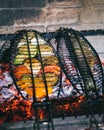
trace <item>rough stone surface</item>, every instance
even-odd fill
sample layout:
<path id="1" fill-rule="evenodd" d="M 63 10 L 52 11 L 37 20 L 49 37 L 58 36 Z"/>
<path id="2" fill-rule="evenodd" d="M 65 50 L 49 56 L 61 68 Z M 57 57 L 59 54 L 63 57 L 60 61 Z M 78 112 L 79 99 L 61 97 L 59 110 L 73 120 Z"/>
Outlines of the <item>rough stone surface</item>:
<path id="1" fill-rule="evenodd" d="M 36 23 L 36 20 L 38 22 L 39 17 L 41 14 L 41 10 L 31 9 L 30 10 L 26 9 L 21 9 L 19 10 L 15 10 L 15 23 L 19 25 L 24 25 L 25 23 L 25 25 L 32 22 Z"/>
<path id="2" fill-rule="evenodd" d="M 0 26 L 8 26 L 6 25 L 11 26 L 14 24 L 14 11 L 10 10 L 1 10 L 0 13 Z"/>
<path id="3" fill-rule="evenodd" d="M 92 0 L 93 3 L 98 5 L 99 4 L 104 4 L 104 0 Z"/>
<path id="4" fill-rule="evenodd" d="M 53 24 L 57 24 L 55 25 L 59 24 L 63 24 L 61 23 L 66 24 L 74 23 L 78 22 L 78 18 L 79 14 L 78 13 L 78 9 L 73 10 L 75 9 L 65 9 L 67 10 L 57 9 L 59 10 L 55 9 L 45 8 L 45 10 L 44 8 L 40 17 L 40 20 L 38 21 L 47 23 L 48 26 L 50 24 L 48 23 Z"/>
<path id="5" fill-rule="evenodd" d="M 0 4 L 0 17 L 2 18 L 0 21 L 0 35 L 2 32 L 2 34 L 6 32 L 7 34 L 9 28 L 15 30 L 22 27 L 31 28 L 31 26 L 37 26 L 37 28 L 40 26 L 44 26 L 44 31 L 48 30 L 49 31 L 54 30 L 61 26 L 62 27 L 71 27 L 75 29 L 81 30 L 90 29 L 104 29 L 104 0 L 59 0 L 34 0 L 3 0 Z"/>
<path id="6" fill-rule="evenodd" d="M 90 23 L 88 24 L 93 23 L 99 24 L 97 23 L 103 23 L 104 21 L 104 5 L 94 5 L 96 6 L 92 5 L 90 5 L 82 9 L 80 16 L 80 22 L 85 23 Z"/>
<path id="7" fill-rule="evenodd" d="M 80 0 L 49 0 L 49 5 L 52 7 L 63 7 L 72 8 L 76 8 L 82 6 L 82 3 L 84 3 Z"/>
<path id="8" fill-rule="evenodd" d="M 25 23 L 25 25 L 30 23 L 32 26 L 32 22 L 34 24 L 40 24 L 44 23 L 44 27 L 45 26 L 49 25 L 49 22 L 52 26 L 52 24 L 56 24 L 56 25 L 60 24 L 64 24 L 77 23 L 79 18 L 79 16 L 78 9 L 69 9 L 65 10 L 59 9 L 58 10 L 54 8 L 52 9 L 53 8 L 49 9 L 51 8 L 45 8 L 43 9 L 29 9 L 31 10 L 27 9 L 15 10 L 15 23 L 19 25 L 24 25 Z"/>
<path id="9" fill-rule="evenodd" d="M 0 0 L 0 8 L 5 8 L 3 9 L 7 8 L 11 8 L 13 6 L 11 6 L 13 2 L 13 0 L 2 0 L 4 1 Z"/>
<path id="10" fill-rule="evenodd" d="M 23 8 L 28 7 L 33 7 L 37 8 L 46 6 L 47 4 L 47 0 L 21 0 L 22 2 L 22 7 L 25 7 Z M 15 0 L 14 0 L 14 4 L 15 2 Z M 18 0 L 17 1 L 18 3 Z"/>
<path id="11" fill-rule="evenodd" d="M 0 4 L 0 8 L 20 8 L 33 7 L 42 7 L 46 6 L 47 3 L 46 0 L 3 0 Z"/>

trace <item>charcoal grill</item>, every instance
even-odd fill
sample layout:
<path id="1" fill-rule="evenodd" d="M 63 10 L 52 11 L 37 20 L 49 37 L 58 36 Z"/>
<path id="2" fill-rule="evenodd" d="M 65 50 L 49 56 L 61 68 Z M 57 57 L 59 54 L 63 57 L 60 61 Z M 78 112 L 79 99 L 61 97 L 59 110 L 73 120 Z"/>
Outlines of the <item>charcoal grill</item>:
<path id="1" fill-rule="evenodd" d="M 28 101 L 28 100 L 32 102 L 33 113 L 35 120 L 34 129 L 40 130 L 43 123 L 47 123 L 47 129 L 51 129 L 54 130 L 53 118 L 57 118 L 61 117 L 63 118 L 69 116 L 87 115 L 91 115 L 91 123 L 94 122 L 98 130 L 98 125 L 95 118 L 94 114 L 102 114 L 104 110 L 103 109 L 104 104 L 103 97 L 104 90 L 103 89 L 104 82 L 103 77 L 103 71 L 101 63 L 98 55 L 95 50 L 83 35 L 83 34 L 87 32 L 79 32 L 72 29 L 61 28 L 55 32 L 48 34 L 47 33 L 43 34 L 37 31 L 33 30 L 22 30 L 15 33 L 10 43 L 5 43 L 1 49 L 1 55 L 9 50 L 9 61 L 7 58 L 7 62 L 9 62 L 10 68 L 10 73 L 13 79 L 13 81 L 17 89 L 23 100 Z M 43 55 L 41 45 L 47 45 L 52 50 L 51 55 L 57 58 L 57 66 L 60 68 L 58 72 L 58 78 L 56 83 L 52 86 L 53 92 L 51 93 L 49 92 L 47 79 L 46 74 L 44 66 L 49 63 L 43 61 Z M 32 86 L 30 86 L 32 95 L 27 97 L 27 94 L 22 91 L 18 84 L 18 79 L 15 74 L 15 68 L 19 66 L 26 61 L 19 62 L 24 58 L 23 55 L 16 59 L 16 56 L 21 54 L 21 53 L 25 55 L 25 59 L 28 59 L 29 68 L 31 73 L 25 73 L 28 77 L 31 82 Z M 37 70 L 38 69 L 34 70 L 33 62 L 32 59 L 35 58 L 40 61 L 41 71 L 38 70 L 40 75 L 42 72 L 42 79 L 44 83 L 45 96 L 41 98 L 37 98 L 36 88 L 35 84 L 35 80 L 37 75 Z M 26 52 L 20 52 L 19 48 L 22 46 L 24 46 Z M 36 53 L 35 54 L 31 47 L 32 45 Z M 99 110 L 99 105 L 103 107 Z M 54 76 L 49 77 L 54 79 Z M 21 51 L 24 51 L 23 47 Z M 67 80 L 67 83 L 63 80 Z M 30 43 L 33 42 L 33 45 Z M 45 51 L 46 55 L 48 55 Z M 22 75 L 22 73 L 19 74 Z M 68 91 L 68 93 L 65 92 Z"/>

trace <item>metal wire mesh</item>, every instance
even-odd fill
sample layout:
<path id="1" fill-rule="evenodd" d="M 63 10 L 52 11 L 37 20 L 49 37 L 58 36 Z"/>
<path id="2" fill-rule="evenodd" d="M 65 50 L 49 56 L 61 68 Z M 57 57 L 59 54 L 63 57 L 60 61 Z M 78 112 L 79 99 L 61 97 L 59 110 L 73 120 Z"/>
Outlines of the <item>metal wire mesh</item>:
<path id="1" fill-rule="evenodd" d="M 57 37 L 57 40 L 58 44 L 57 48 L 59 55 L 60 61 L 63 67 L 62 67 L 68 78 L 71 82 L 76 90 L 81 94 L 83 93 L 85 94 L 87 99 L 92 97 L 97 98 L 103 94 L 103 71 L 101 63 L 99 58 L 95 50 L 87 40 L 88 39 L 85 39 L 83 35 L 72 29 L 62 29 Z"/>
<path id="2" fill-rule="evenodd" d="M 102 113 L 104 104 L 103 101 L 103 87 L 104 83 L 103 76 L 103 71 L 101 63 L 98 55 L 96 51 L 82 34 L 82 31 L 81 33 L 72 29 L 65 29 L 63 28 L 51 34 L 42 34 L 34 30 L 23 30 L 19 31 L 14 34 L 15 35 L 9 43 L 5 43 L 0 50 L 0 59 L 3 63 L 3 59 L 4 60 L 9 63 L 11 71 L 11 75 L 13 79 L 15 85 L 19 93 L 24 100 L 28 100 L 32 101 L 32 107 L 35 111 L 33 116 L 34 116 L 36 125 L 34 125 L 34 129 L 36 128 L 40 130 L 40 125 L 43 122 L 48 122 L 47 129 L 54 128 L 52 119 L 61 117 L 63 118 L 69 116 L 87 115 L 92 114 L 92 116 L 97 113 Z M 51 64 L 53 68 L 46 70 L 46 66 L 50 66 Z M 101 105 L 100 110 L 98 109 Z M 6 58 L 4 57 L 6 53 Z M 8 52 L 8 58 L 7 56 Z M 66 83 L 67 80 L 67 85 Z"/>

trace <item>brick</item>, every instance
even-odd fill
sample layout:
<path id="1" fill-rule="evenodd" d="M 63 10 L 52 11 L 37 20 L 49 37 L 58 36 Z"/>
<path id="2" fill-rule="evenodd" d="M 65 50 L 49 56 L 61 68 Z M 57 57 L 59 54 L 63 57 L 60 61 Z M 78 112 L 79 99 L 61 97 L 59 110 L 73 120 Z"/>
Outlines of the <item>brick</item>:
<path id="1" fill-rule="evenodd" d="M 84 3 L 80 0 L 48 0 L 48 1 L 50 5 L 50 6 L 55 7 L 65 7 L 74 8 L 79 7 Z"/>
<path id="2" fill-rule="evenodd" d="M 92 4 L 93 5 L 87 6 L 81 10 L 80 19 L 82 23 L 91 23 L 89 24 L 94 23 L 104 23 L 104 6 L 100 5 L 102 6 L 96 6 Z"/>
<path id="3" fill-rule="evenodd" d="M 74 23 L 78 22 L 79 16 L 78 10 L 76 9 L 70 9 L 66 10 L 62 9 L 53 9 L 45 8 L 41 10 L 39 9 L 26 9 L 16 10 L 15 13 L 15 19 L 16 23 L 21 24 L 28 24 L 29 22 L 32 23 L 30 22 L 45 24 L 65 24 L 65 23 L 67 24 Z"/>
<path id="4" fill-rule="evenodd" d="M 66 9 L 68 10 L 62 9 L 50 9 L 46 8 L 44 9 L 43 10 L 41 16 L 41 21 L 44 22 L 42 23 L 47 22 L 47 24 L 64 24 L 67 23 L 65 24 L 74 23 L 78 22 L 78 20 L 79 14 L 77 9 Z"/>
<path id="5" fill-rule="evenodd" d="M 41 14 L 41 10 L 31 9 L 21 9 L 19 10 L 15 10 L 15 22 L 18 24 L 28 24 L 30 22 L 36 22 L 36 21 Z M 38 21 L 37 20 L 37 22 L 38 22 Z"/>
<path id="6" fill-rule="evenodd" d="M 1 10 L 0 13 L 0 19 L 1 17 L 0 22 L 0 26 L 10 26 L 14 24 L 14 11 L 10 10 Z"/>
<path id="7" fill-rule="evenodd" d="M 92 0 L 93 4 L 104 4 L 104 0 Z"/>
<path id="8" fill-rule="evenodd" d="M 22 7 L 42 7 L 46 6 L 47 3 L 46 0 L 22 0 Z M 17 1 L 18 1 L 19 0 L 17 0 Z"/>
<path id="9" fill-rule="evenodd" d="M 46 6 L 47 3 L 46 0 L 3 0 L 0 4 L 0 8 L 15 8 L 28 7 L 42 7 Z"/>
<path id="10" fill-rule="evenodd" d="M 22 6 L 22 0 L 12 0 L 11 4 L 11 8 L 21 8 Z"/>
<path id="11" fill-rule="evenodd" d="M 0 8 L 11 8 L 13 6 L 11 6 L 13 2 L 12 0 L 2 0 L 2 2 L 0 2 Z"/>

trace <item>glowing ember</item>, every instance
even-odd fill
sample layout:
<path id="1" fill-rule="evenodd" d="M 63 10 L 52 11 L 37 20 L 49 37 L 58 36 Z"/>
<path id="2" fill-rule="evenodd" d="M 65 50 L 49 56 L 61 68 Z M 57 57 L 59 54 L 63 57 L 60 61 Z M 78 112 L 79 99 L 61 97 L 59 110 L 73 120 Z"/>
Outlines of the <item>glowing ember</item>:
<path id="1" fill-rule="evenodd" d="M 24 100 L 19 94 L 14 85 L 12 80 L 9 75 L 9 69 L 8 65 L 2 63 L 1 65 L 0 72 L 0 81 L 1 79 L 0 86 L 0 120 L 0 124 L 2 123 L 9 122 L 24 121 L 32 119 L 36 118 L 35 117 L 34 113 L 35 113 L 33 108 L 32 110 L 32 101 L 30 100 Z M 53 117 L 59 117 L 63 114 L 67 116 L 76 115 L 76 111 L 79 115 L 83 114 L 83 110 L 85 115 L 85 109 L 86 105 L 84 108 L 84 111 L 81 107 L 82 104 L 86 102 L 86 100 L 84 96 L 80 96 L 78 97 L 67 97 L 56 99 L 51 99 L 50 101 L 52 105 L 52 106 Z M 38 111 L 38 115 L 40 120 L 42 120 L 47 117 L 46 111 L 48 111 L 45 108 L 41 109 L 39 107 Z M 70 85 L 70 82 L 66 79 L 65 78 L 65 82 Z M 10 87 L 7 87 L 5 86 L 9 86 Z M 97 109 L 96 110 L 97 112 Z"/>

